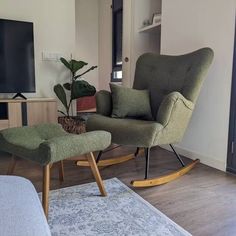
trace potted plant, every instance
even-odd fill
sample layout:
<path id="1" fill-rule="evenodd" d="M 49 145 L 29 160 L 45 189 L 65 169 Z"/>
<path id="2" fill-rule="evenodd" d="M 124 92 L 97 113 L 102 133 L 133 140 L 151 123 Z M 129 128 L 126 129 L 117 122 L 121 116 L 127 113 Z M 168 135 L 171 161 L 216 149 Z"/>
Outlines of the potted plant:
<path id="1" fill-rule="evenodd" d="M 81 119 L 73 114 L 73 110 L 72 105 L 73 101 L 79 98 L 87 96 L 93 96 L 96 92 L 95 87 L 91 85 L 86 81 L 82 80 L 82 76 L 93 70 L 97 68 L 97 66 L 93 66 L 89 68 L 83 72 L 79 73 L 81 69 L 89 64 L 83 61 L 79 61 L 72 59 L 68 61 L 64 58 L 60 58 L 60 60 L 69 71 L 70 71 L 71 77 L 69 82 L 62 84 L 58 84 L 54 86 L 54 91 L 56 95 L 63 105 L 65 111 L 59 110 L 63 117 L 59 117 L 59 121 L 62 125 L 65 130 L 72 133 L 80 133 L 84 131 L 84 125 L 81 126 Z M 68 92 L 70 94 L 67 96 Z"/>

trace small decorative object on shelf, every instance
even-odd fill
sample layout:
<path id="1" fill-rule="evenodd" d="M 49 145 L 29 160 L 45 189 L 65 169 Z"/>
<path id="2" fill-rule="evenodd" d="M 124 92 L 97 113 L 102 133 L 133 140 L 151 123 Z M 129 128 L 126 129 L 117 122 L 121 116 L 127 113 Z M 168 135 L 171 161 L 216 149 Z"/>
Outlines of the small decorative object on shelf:
<path id="1" fill-rule="evenodd" d="M 152 24 L 150 21 L 150 20 L 147 19 L 143 21 L 143 27 L 144 27 L 148 26 Z"/>
<path id="2" fill-rule="evenodd" d="M 161 14 L 159 13 L 155 13 L 154 12 L 153 17 L 152 23 L 153 25 L 159 23 L 161 20 Z"/>
<path id="3" fill-rule="evenodd" d="M 150 20 L 145 20 L 144 19 L 143 24 L 141 29 L 139 29 L 139 32 L 147 32 L 152 30 L 156 28 L 161 25 L 161 14 L 159 13 L 154 13 L 152 18 L 150 22 Z"/>

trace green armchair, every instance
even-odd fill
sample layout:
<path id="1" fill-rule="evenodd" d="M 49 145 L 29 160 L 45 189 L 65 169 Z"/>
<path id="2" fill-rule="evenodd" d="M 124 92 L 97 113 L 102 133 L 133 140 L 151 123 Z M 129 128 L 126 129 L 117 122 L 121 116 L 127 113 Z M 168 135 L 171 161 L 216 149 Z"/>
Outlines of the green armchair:
<path id="1" fill-rule="evenodd" d="M 112 109 L 112 97 L 110 92 L 106 91 L 101 91 L 96 94 L 97 110 L 97 114 L 92 116 L 88 121 L 87 126 L 87 131 L 100 130 L 104 130 L 112 133 L 112 143 L 137 147 L 138 148 L 145 148 L 146 164 L 145 180 L 133 181 L 132 184 L 137 187 L 150 186 L 157 185 L 168 182 L 184 174 L 191 169 L 199 161 L 197 160 L 186 166 L 174 149 L 173 144 L 177 143 L 181 141 L 190 120 L 195 104 L 208 69 L 212 62 L 214 54 L 210 48 L 203 48 L 188 54 L 177 56 L 158 55 L 149 53 L 142 55 L 137 62 L 133 88 L 139 90 L 148 89 L 150 94 L 150 100 L 153 118 L 151 121 L 134 119 L 120 119 L 111 117 Z M 148 174 L 150 150 L 153 146 L 169 144 L 184 168 L 163 178 L 148 179 Z M 101 153 L 96 161 L 100 162 Z"/>

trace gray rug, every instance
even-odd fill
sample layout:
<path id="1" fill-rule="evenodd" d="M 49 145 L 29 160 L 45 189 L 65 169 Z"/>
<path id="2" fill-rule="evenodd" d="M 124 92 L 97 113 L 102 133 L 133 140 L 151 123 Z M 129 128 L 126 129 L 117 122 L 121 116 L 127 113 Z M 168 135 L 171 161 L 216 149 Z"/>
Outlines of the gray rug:
<path id="1" fill-rule="evenodd" d="M 96 183 L 92 183 L 51 191 L 50 192 L 50 199 L 49 222 L 51 230 L 53 236 L 132 236 L 184 236 L 191 235 L 158 210 L 151 205 L 121 182 L 115 178 L 104 181 L 108 193 L 108 197 L 100 197 Z"/>

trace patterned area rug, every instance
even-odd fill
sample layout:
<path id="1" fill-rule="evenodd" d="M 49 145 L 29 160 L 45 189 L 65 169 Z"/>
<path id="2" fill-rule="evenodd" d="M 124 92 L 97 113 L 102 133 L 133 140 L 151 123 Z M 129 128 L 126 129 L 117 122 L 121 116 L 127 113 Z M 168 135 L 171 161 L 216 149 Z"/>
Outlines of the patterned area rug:
<path id="1" fill-rule="evenodd" d="M 158 210 L 151 205 L 121 182 L 116 178 L 104 181 L 108 193 L 108 197 L 99 197 L 99 191 L 96 184 L 92 183 L 51 191 L 50 190 L 50 195 L 49 224 L 52 232 L 52 236 L 129 236 L 183 236 L 191 235 Z"/>

